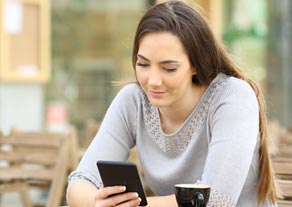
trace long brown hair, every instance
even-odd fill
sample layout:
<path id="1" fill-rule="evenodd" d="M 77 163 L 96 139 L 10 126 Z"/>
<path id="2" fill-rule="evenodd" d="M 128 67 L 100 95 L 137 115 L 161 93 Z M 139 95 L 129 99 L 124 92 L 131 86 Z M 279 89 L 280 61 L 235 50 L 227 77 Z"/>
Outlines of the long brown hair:
<path id="1" fill-rule="evenodd" d="M 260 140 L 259 156 L 260 162 L 259 166 L 260 170 L 258 193 L 258 206 L 266 199 L 268 199 L 273 203 L 275 203 L 277 198 L 277 191 L 268 147 L 267 122 L 265 104 L 262 92 L 256 83 L 238 66 L 233 62 L 230 56 L 219 42 L 215 38 L 207 22 L 203 16 L 190 5 L 180 1 L 169 1 L 154 6 L 147 11 L 140 21 L 136 33 L 134 41 L 132 57 L 132 62 L 134 69 L 137 59 L 137 55 L 141 38 L 146 34 L 152 32 L 169 32 L 175 35 L 180 39 L 189 58 L 191 65 L 197 70 L 197 74 L 193 78 L 193 83 L 207 85 L 220 73 L 235 77 L 244 80 L 248 82 L 255 92 L 259 106 L 259 118 Z"/>

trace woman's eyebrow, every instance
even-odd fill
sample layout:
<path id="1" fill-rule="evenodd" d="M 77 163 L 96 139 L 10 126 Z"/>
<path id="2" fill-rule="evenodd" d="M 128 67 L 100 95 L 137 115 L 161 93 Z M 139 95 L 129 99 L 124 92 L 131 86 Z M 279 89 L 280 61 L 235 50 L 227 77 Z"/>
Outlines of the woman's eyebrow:
<path id="1" fill-rule="evenodd" d="M 158 63 L 161 64 L 166 64 L 175 63 L 179 63 L 179 61 L 173 60 L 165 60 Z M 136 56 L 146 61 L 150 62 L 150 60 L 142 55 L 139 54 Z"/>
<path id="2" fill-rule="evenodd" d="M 162 64 L 166 64 L 175 63 L 179 63 L 179 61 L 173 60 L 165 60 L 158 63 Z"/>
<path id="3" fill-rule="evenodd" d="M 139 54 L 136 56 L 146 61 L 150 62 L 151 61 L 142 55 Z"/>

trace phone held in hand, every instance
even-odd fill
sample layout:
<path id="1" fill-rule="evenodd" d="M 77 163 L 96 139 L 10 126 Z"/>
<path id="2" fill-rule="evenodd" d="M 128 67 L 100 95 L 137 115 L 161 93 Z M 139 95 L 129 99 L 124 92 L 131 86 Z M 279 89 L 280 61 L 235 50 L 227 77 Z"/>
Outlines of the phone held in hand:
<path id="1" fill-rule="evenodd" d="M 142 206 L 146 206 L 147 202 L 145 194 L 139 174 L 137 168 L 135 164 L 130 162 L 114 161 L 99 160 L 96 164 L 100 174 L 103 184 L 105 187 L 110 186 L 126 186 L 126 192 L 138 192 L 140 199 L 141 197 L 141 201 L 140 205 Z"/>

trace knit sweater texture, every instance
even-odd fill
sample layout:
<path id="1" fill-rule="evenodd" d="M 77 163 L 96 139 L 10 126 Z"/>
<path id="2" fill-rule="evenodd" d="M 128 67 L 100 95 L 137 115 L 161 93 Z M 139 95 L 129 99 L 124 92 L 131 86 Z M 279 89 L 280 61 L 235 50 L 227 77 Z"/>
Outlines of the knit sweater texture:
<path id="1" fill-rule="evenodd" d="M 180 183 L 203 183 L 211 186 L 211 192 L 208 207 L 234 207 L 256 207 L 258 202 L 259 158 L 259 111 L 257 98 L 250 85 L 242 80 L 222 74 L 219 74 L 207 88 L 196 107 L 177 131 L 171 134 L 164 133 L 161 126 L 158 108 L 152 105 L 143 91 L 137 84 L 130 84 L 122 88 L 112 102 L 106 114 L 99 130 L 83 157 L 78 167 L 69 177 L 68 190 L 73 182 L 80 181 L 88 182 L 99 188 L 101 181 L 96 165 L 97 160 L 108 160 L 123 161 L 127 160 L 131 148 L 136 146 L 146 183 L 157 196 L 169 195 L 174 193 L 174 185 Z M 268 202 L 265 202 L 263 206 L 274 206 Z"/>

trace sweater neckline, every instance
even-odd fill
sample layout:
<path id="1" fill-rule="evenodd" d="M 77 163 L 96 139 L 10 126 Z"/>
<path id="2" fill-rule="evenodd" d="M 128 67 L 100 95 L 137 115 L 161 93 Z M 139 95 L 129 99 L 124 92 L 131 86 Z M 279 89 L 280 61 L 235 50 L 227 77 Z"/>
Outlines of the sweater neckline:
<path id="1" fill-rule="evenodd" d="M 158 109 L 157 107 L 152 105 L 143 91 L 142 93 L 142 97 L 143 111 L 145 119 L 147 129 L 154 140 L 163 151 L 167 153 L 175 154 L 184 150 L 188 145 L 192 138 L 193 133 L 200 128 L 205 119 L 213 96 L 218 89 L 225 81 L 228 76 L 224 74 L 220 73 L 212 81 L 206 89 L 198 103 L 191 113 L 184 122 L 174 133 L 168 134 L 164 133 L 161 126 L 161 122 Z"/>

